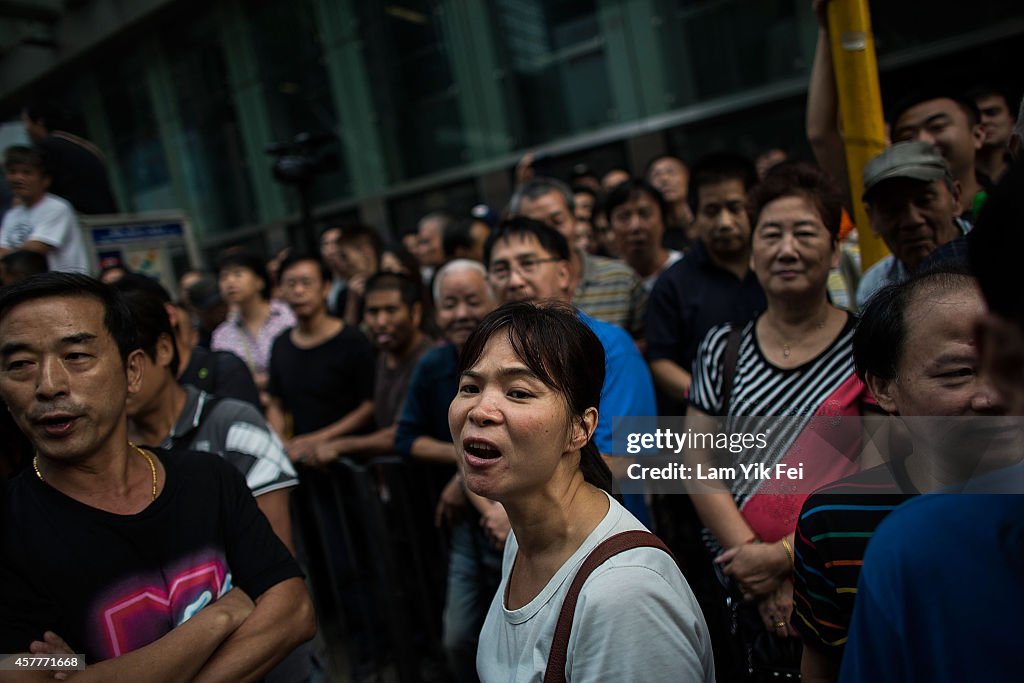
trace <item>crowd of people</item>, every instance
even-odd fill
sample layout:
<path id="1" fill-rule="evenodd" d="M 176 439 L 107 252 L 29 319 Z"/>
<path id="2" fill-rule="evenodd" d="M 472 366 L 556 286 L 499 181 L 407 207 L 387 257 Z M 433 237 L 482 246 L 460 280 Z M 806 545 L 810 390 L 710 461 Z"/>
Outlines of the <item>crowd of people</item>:
<path id="1" fill-rule="evenodd" d="M 92 276 L 75 213 L 113 210 L 113 199 L 60 169 L 95 161 L 85 142 L 47 129 L 45 116 L 27 108 L 24 121 L 36 145 L 8 148 L 3 163 L 15 202 L 0 223 L 0 397 L 4 402 L 0 547 L 0 652 L 84 656 L 87 667 L 71 680 L 325 680 L 324 638 L 313 641 L 322 598 L 338 595 L 341 613 L 370 599 L 337 585 L 361 557 L 343 538 L 337 463 L 398 455 L 433 497 L 414 510 L 420 527 L 444 530 L 427 561 L 443 567 L 443 613 L 437 614 L 444 665 L 433 677 L 453 681 L 620 680 L 993 681 L 1017 679 L 1009 615 L 1024 604 L 1024 520 L 1021 495 L 925 496 L 978 481 L 1003 493 L 1024 494 L 1018 416 L 1024 415 L 1024 314 L 1011 263 L 1024 250 L 1024 107 L 997 88 L 913 93 L 891 110 L 891 144 L 863 168 L 864 197 L 849 196 L 825 25 L 822 21 L 806 124 L 814 162 L 769 149 L 758 161 L 721 151 L 693 161 L 659 155 L 639 174 L 617 167 L 600 177 L 583 168 L 563 179 L 538 175 L 528 154 L 516 168 L 516 187 L 506 206 L 471 214 L 432 212 L 399 234 L 359 224 L 325 225 L 316 252 L 224 249 L 211 271 L 195 270 L 163 284 L 118 264 Z M 756 431 L 787 418 L 777 439 L 730 455 L 730 466 L 810 466 L 806 492 L 795 495 L 744 477 L 670 494 L 614 493 L 630 460 L 615 448 L 614 417 L 684 415 L 694 431 Z M 862 269 L 851 207 L 860 202 L 891 255 Z M 820 417 L 858 419 L 864 428 L 826 436 L 814 426 Z M 691 446 L 682 456 L 688 466 L 719 464 L 723 454 Z M 985 430 L 948 420 L 1000 418 Z"/>

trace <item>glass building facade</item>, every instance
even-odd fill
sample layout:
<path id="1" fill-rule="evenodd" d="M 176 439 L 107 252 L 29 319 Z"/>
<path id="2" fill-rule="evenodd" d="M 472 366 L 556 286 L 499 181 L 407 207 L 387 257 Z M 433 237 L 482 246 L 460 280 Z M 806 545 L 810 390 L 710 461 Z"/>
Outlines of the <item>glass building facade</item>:
<path id="1" fill-rule="evenodd" d="M 818 30 L 807 0 L 217 0 L 205 2 L 167 1 L 145 20 L 96 41 L 96 46 L 40 79 L 0 95 L 0 103 L 10 114 L 28 94 L 56 94 L 79 110 L 84 134 L 106 151 L 123 211 L 185 208 L 206 246 L 249 238 L 296 220 L 298 191 L 273 180 L 267 146 L 302 133 L 330 133 L 325 150 L 338 162 L 316 177 L 309 193 L 320 221 L 361 219 L 393 234 L 411 228 L 422 213 L 442 207 L 462 211 L 483 200 L 497 207 L 511 189 L 511 168 L 524 150 L 541 149 L 543 170 L 561 175 L 582 161 L 599 172 L 621 165 L 640 173 L 647 158 L 666 151 L 691 159 L 718 148 L 753 153 L 779 146 L 800 157 L 808 154 L 803 134 L 804 98 Z M 963 80 L 1007 82 L 1020 90 L 1023 76 L 1015 72 L 1024 25 L 1020 0 L 983 0 L 966 9 L 963 2 L 934 0 L 925 13 L 913 3 L 871 3 L 885 97 L 915 83 L 921 70 Z"/>

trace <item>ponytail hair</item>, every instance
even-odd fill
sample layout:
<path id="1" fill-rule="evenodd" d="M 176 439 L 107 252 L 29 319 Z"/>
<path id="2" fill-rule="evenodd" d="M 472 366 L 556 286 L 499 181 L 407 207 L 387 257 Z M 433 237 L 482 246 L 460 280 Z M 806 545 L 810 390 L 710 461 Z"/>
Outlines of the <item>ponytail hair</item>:
<path id="1" fill-rule="evenodd" d="M 580 468 L 585 480 L 594 486 L 610 494 L 612 494 L 613 474 L 601 455 L 592 437 L 581 450 Z"/>

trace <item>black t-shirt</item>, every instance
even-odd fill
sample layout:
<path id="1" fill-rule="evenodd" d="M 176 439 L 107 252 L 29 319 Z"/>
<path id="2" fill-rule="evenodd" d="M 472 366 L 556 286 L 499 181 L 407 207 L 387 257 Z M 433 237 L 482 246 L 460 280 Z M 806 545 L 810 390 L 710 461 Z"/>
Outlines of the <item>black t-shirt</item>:
<path id="1" fill-rule="evenodd" d="M 268 387 L 269 394 L 282 401 L 286 410 L 292 412 L 294 434 L 301 435 L 312 432 L 336 422 L 354 410 L 364 401 L 372 399 L 375 362 L 372 346 L 363 333 L 354 327 L 345 325 L 339 333 L 316 347 L 305 349 L 295 346 L 289 331 L 280 334 L 273 343 L 270 361 Z"/>
<path id="2" fill-rule="evenodd" d="M 233 353 L 226 351 L 212 351 L 198 346 L 193 348 L 189 363 L 179 379 L 179 384 L 192 386 L 218 398 L 234 398 L 249 403 L 262 411 L 259 394 L 251 373 L 245 363 Z"/>
<path id="3" fill-rule="evenodd" d="M 698 242 L 687 256 L 666 270 L 657 280 L 649 298 L 646 313 L 646 329 L 647 355 L 650 360 L 667 359 L 674 361 L 683 369 L 689 371 L 697 354 L 700 343 L 711 328 L 727 322 L 742 325 L 753 318 L 766 307 L 763 290 L 751 270 L 743 280 L 712 263 L 703 244 Z M 662 414 L 682 414 L 686 404 L 660 406 Z"/>
<path id="4" fill-rule="evenodd" d="M 77 212 L 88 214 L 116 213 L 117 209 L 105 164 L 98 150 L 93 149 L 89 142 L 60 131 L 55 131 L 50 135 L 37 142 L 36 146 L 44 154 L 51 179 L 50 192 L 66 199 Z"/>
<path id="5" fill-rule="evenodd" d="M 204 452 L 154 450 L 166 469 L 166 483 L 157 500 L 135 515 L 117 515 L 82 504 L 42 482 L 28 469 L 10 482 L 0 519 L 4 520 L 0 548 L 0 652 L 27 652 L 30 643 L 49 629 L 61 635 L 72 649 L 94 662 L 119 656 L 155 641 L 235 585 L 241 588 L 254 600 L 281 581 L 302 575 L 294 559 L 272 530 L 238 471 L 221 458 Z"/>

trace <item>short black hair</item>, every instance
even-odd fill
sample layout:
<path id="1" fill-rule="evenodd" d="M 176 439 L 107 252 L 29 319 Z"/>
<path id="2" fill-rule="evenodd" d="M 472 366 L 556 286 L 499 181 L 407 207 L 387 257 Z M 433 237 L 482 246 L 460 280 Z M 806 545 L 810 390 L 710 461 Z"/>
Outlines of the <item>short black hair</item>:
<path id="1" fill-rule="evenodd" d="M 897 377 L 908 333 L 906 318 L 906 313 L 911 304 L 924 292 L 954 291 L 977 284 L 973 274 L 966 266 L 944 265 L 915 275 L 903 282 L 884 287 L 871 296 L 861 312 L 861 317 L 853 337 L 853 352 L 857 376 L 863 381 L 868 373 L 884 379 L 893 379 Z"/>
<path id="2" fill-rule="evenodd" d="M 265 300 L 269 300 L 270 294 L 271 280 L 267 271 L 265 262 L 261 257 L 245 249 L 231 249 L 221 256 L 217 264 L 217 273 L 218 279 L 223 270 L 232 267 L 238 267 L 248 269 L 258 278 L 262 279 L 264 285 L 261 289 L 260 296 Z"/>
<path id="3" fill-rule="evenodd" d="M 49 272 L 48 260 L 45 254 L 27 249 L 19 249 L 8 253 L 0 257 L 0 261 L 8 274 L 15 275 L 21 280 L 30 276 Z"/>
<path id="4" fill-rule="evenodd" d="M 386 245 L 382 248 L 381 253 L 382 258 L 385 253 L 391 253 L 400 262 L 407 272 L 408 275 L 415 275 L 419 273 L 420 266 L 414 255 L 399 242 L 395 242 Z"/>
<path id="5" fill-rule="evenodd" d="M 592 187 L 588 185 L 576 184 L 570 188 L 574 196 L 578 194 L 588 194 L 595 200 L 595 206 L 599 198 L 599 193 Z"/>
<path id="6" fill-rule="evenodd" d="M 204 311 L 222 303 L 220 292 L 218 284 L 211 276 L 203 275 L 200 279 L 190 285 L 187 289 L 188 299 L 192 307 L 198 311 Z"/>
<path id="7" fill-rule="evenodd" d="M 331 282 L 333 278 L 330 270 L 326 263 L 319 256 L 309 252 L 292 250 L 288 256 L 283 259 L 278 270 L 278 274 L 279 280 L 283 282 L 285 272 L 297 264 L 303 262 L 311 262 L 316 265 L 320 274 L 323 283 Z"/>
<path id="8" fill-rule="evenodd" d="M 981 98 L 994 96 L 999 97 L 1003 100 L 1012 117 L 1018 99 L 1012 93 L 1010 89 L 1000 85 L 989 83 L 979 83 L 966 91 L 963 95 L 976 103 Z"/>
<path id="9" fill-rule="evenodd" d="M 560 394 L 565 400 L 570 419 L 579 419 L 589 407 L 599 408 L 605 377 L 605 352 L 601 342 L 570 305 L 556 302 L 533 303 L 525 302 L 509 302 L 487 315 L 469 337 L 459 356 L 457 370 L 459 378 L 478 361 L 490 339 L 499 334 L 505 334 L 514 353 L 536 376 L 542 383 Z M 606 491 L 611 491 L 612 476 L 592 438 L 581 450 L 580 469 L 586 481 Z"/>
<path id="10" fill-rule="evenodd" d="M 48 176 L 49 173 L 45 157 L 40 150 L 30 146 L 22 145 L 13 145 L 5 149 L 4 158 L 4 164 L 5 170 L 9 171 L 14 165 L 25 165 L 35 169 L 44 176 Z"/>
<path id="11" fill-rule="evenodd" d="M 662 221 L 666 220 L 669 214 L 664 197 L 660 191 L 643 178 L 637 177 L 623 182 L 611 189 L 606 195 L 601 207 L 602 212 L 611 223 L 611 213 L 618 207 L 634 199 L 640 194 L 646 194 L 652 198 L 658 206 L 661 213 Z"/>
<path id="12" fill-rule="evenodd" d="M 811 203 L 818 212 L 824 225 L 834 241 L 838 239 L 842 219 L 843 205 L 843 196 L 836 182 L 823 170 L 815 164 L 801 161 L 779 163 L 772 168 L 761 183 L 755 186 L 750 193 L 750 208 L 752 216 L 752 222 L 756 222 L 759 215 L 767 204 L 780 198 L 793 196 L 803 198 Z"/>
<path id="13" fill-rule="evenodd" d="M 562 260 L 569 260 L 570 252 L 567 240 L 560 232 L 542 222 L 520 216 L 502 221 L 489 236 L 484 247 L 484 265 L 489 268 L 493 246 L 500 240 L 507 240 L 513 235 L 525 236 L 530 234 L 537 239 L 543 249 Z"/>
<path id="14" fill-rule="evenodd" d="M 422 303 L 423 289 L 422 281 L 416 280 L 399 273 L 385 272 L 378 272 L 367 279 L 364 290 L 364 303 L 371 292 L 391 290 L 399 292 L 402 302 L 411 309 L 417 303 Z"/>
<path id="15" fill-rule="evenodd" d="M 152 361 L 156 362 L 156 347 L 161 335 L 166 335 L 172 344 L 172 358 L 168 369 L 176 379 L 180 363 L 180 357 L 178 353 L 173 329 L 165 305 L 171 303 L 171 299 L 166 290 L 153 279 L 140 274 L 128 273 L 112 286 L 121 293 L 135 321 L 138 338 L 138 345 Z"/>
<path id="16" fill-rule="evenodd" d="M 959 92 L 940 87 L 916 89 L 897 101 L 890 113 L 889 122 L 895 128 L 898 119 L 909 109 L 925 102 L 938 99 L 948 99 L 954 101 L 967 117 L 969 127 L 976 125 L 980 122 L 980 115 L 978 107 L 973 99 Z"/>
<path id="17" fill-rule="evenodd" d="M 695 216 L 699 210 L 700 188 L 706 185 L 717 184 L 733 180 L 740 181 L 746 193 L 758 182 L 758 176 L 755 165 L 747 158 L 738 154 L 726 152 L 720 152 L 703 157 L 692 167 L 689 177 L 687 199 Z"/>
<path id="18" fill-rule="evenodd" d="M 367 225 L 359 223 L 345 225 L 341 230 L 341 234 L 338 243 L 339 246 L 348 244 L 367 245 L 371 246 L 378 259 L 382 248 L 382 241 L 377 231 L 373 228 Z"/>
<path id="19" fill-rule="evenodd" d="M 1017 278 L 1020 254 L 1024 252 L 1024 165 L 1013 166 L 996 187 L 990 192 L 978 218 L 977 225 L 968 235 L 969 256 L 988 306 L 992 312 L 1016 322 L 1024 328 L 1024 297 L 1020 297 L 1020 286 Z"/>
<path id="20" fill-rule="evenodd" d="M 472 248 L 472 237 L 471 230 L 473 225 L 479 223 L 486 226 L 486 222 L 480 219 L 474 218 L 461 218 L 452 221 L 446 225 L 443 231 L 442 244 L 442 248 L 446 259 L 450 259 L 455 257 L 455 251 L 459 248 L 468 249 Z"/>
<path id="21" fill-rule="evenodd" d="M 0 321 L 14 307 L 23 303 L 45 298 L 91 298 L 100 302 L 104 308 L 104 325 L 116 344 L 124 365 L 130 353 L 139 348 L 138 337 L 132 315 L 125 301 L 117 290 L 87 275 L 64 272 L 49 272 L 33 276 L 0 289 Z"/>

